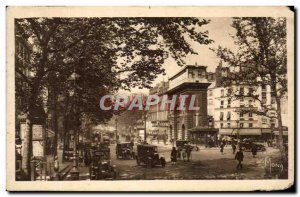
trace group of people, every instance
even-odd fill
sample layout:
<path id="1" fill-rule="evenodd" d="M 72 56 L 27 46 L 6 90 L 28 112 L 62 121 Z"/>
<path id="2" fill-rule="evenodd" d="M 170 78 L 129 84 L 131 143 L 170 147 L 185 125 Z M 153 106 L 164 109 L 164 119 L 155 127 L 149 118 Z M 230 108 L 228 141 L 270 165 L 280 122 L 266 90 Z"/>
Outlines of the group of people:
<path id="1" fill-rule="evenodd" d="M 188 145 L 184 145 L 183 147 L 178 147 L 176 150 L 176 147 L 173 147 L 171 153 L 171 161 L 172 165 L 175 165 L 178 159 L 182 159 L 184 162 L 187 161 L 189 162 L 191 158 L 191 154 L 194 147 L 190 145 L 186 144 Z"/>

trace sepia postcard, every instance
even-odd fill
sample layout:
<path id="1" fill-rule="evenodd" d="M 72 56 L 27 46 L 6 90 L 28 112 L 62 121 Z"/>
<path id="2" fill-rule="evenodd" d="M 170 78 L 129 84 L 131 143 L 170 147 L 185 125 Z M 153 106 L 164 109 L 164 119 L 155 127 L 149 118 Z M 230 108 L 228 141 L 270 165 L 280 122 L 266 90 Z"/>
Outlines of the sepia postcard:
<path id="1" fill-rule="evenodd" d="M 294 135 L 294 11 L 292 7 L 98 7 L 21 7 L 7 6 L 7 36 L 7 140 L 6 187 L 8 191 L 102 191 L 113 192 L 126 191 L 161 192 L 178 191 L 264 191 L 284 190 L 294 186 Z"/>

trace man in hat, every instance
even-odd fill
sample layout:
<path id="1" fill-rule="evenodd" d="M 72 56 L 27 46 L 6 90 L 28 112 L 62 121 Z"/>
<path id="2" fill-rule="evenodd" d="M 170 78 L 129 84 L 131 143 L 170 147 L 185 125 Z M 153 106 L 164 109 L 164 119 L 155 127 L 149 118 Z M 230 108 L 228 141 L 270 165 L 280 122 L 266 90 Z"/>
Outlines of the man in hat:
<path id="1" fill-rule="evenodd" d="M 242 162 L 244 157 L 243 153 L 242 148 L 239 148 L 239 150 L 236 154 L 235 157 L 235 161 L 236 159 L 238 163 L 236 167 L 237 170 L 242 169 L 243 169 Z"/>

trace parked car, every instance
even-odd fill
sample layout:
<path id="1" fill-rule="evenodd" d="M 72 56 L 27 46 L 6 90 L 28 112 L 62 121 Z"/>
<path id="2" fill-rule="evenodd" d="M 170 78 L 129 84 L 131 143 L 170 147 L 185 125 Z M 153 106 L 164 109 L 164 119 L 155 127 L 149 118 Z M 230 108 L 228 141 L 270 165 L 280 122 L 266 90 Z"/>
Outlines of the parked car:
<path id="1" fill-rule="evenodd" d="M 176 139 L 175 144 L 177 148 L 182 148 L 190 142 L 186 140 L 177 140 Z"/>
<path id="2" fill-rule="evenodd" d="M 255 146 L 256 146 L 257 151 L 266 151 L 266 149 L 264 145 L 262 144 L 256 143 L 249 140 L 245 140 L 245 141 L 239 143 L 239 145 L 242 149 L 242 150 L 247 152 L 252 150 L 252 147 Z"/>
<path id="3" fill-rule="evenodd" d="M 129 142 L 121 142 L 123 143 L 118 143 L 116 147 L 116 154 L 117 158 L 128 159 L 135 159 L 135 154 L 133 150 L 133 143 Z"/>
<path id="4" fill-rule="evenodd" d="M 74 155 L 74 151 L 73 148 L 66 148 L 64 152 L 64 156 L 62 157 L 64 157 L 64 161 L 72 161 Z"/>
<path id="5" fill-rule="evenodd" d="M 95 150 L 92 151 L 92 161 L 89 168 L 90 175 L 90 179 L 93 180 L 113 179 L 116 179 L 117 174 L 115 165 L 112 165 L 110 158 L 110 150 L 109 148 L 101 147 L 101 149 Z"/>
<path id="6" fill-rule="evenodd" d="M 141 145 L 137 145 L 137 153 L 136 157 L 137 165 L 145 164 L 148 168 L 155 167 L 153 166 L 159 165 L 163 167 L 165 167 L 166 162 L 164 157 L 160 157 L 158 151 L 157 146 L 153 145 L 145 144 L 139 144 Z"/>

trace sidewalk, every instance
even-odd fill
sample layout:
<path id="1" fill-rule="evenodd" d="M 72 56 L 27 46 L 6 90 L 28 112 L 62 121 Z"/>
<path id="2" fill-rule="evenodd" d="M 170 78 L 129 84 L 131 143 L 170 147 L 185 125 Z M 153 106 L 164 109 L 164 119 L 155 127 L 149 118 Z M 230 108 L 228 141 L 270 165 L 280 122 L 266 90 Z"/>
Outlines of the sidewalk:
<path id="1" fill-rule="evenodd" d="M 59 167 L 59 172 L 58 172 L 62 178 L 64 178 L 70 170 L 72 166 L 72 162 L 62 162 L 62 150 L 58 150 L 57 155 L 58 153 Z M 50 155 L 47 155 L 46 159 L 47 165 L 47 171 L 46 180 L 50 180 L 54 174 L 54 156 Z M 45 175 L 44 173 L 42 174 L 43 180 L 45 180 Z M 38 177 L 37 180 L 41 178 L 39 177 Z"/>

